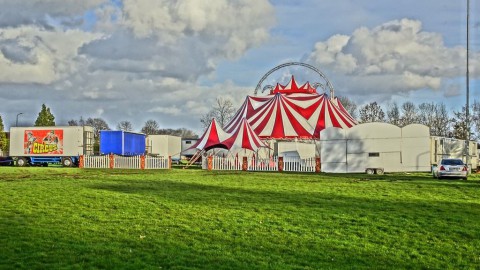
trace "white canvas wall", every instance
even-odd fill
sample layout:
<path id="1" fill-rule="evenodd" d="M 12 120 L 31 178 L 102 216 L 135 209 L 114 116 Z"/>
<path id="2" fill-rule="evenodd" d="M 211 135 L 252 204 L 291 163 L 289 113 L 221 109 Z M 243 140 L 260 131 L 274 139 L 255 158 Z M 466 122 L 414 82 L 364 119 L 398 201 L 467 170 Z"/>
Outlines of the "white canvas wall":
<path id="1" fill-rule="evenodd" d="M 412 124 L 402 128 L 402 155 L 403 171 L 428 171 L 431 169 L 430 156 L 430 135 L 429 128 L 426 126 L 418 124 Z"/>
<path id="2" fill-rule="evenodd" d="M 322 131 L 320 135 L 321 141 L 321 151 L 322 171 L 329 172 L 365 172 L 365 168 L 383 168 L 387 172 L 416 171 L 426 171 L 430 170 L 429 154 L 429 128 L 423 125 L 412 125 L 402 128 L 386 123 L 365 123 L 353 127 L 349 129 L 341 130 L 337 128 L 328 128 Z"/>

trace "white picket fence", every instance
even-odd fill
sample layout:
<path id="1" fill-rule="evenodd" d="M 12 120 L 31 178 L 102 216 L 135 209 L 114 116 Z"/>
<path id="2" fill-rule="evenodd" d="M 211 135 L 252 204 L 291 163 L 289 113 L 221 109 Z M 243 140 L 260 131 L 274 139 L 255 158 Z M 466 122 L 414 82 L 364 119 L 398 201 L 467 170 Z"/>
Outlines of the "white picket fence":
<path id="1" fill-rule="evenodd" d="M 303 159 L 295 157 L 284 157 L 284 171 L 297 172 L 315 172 L 316 161 L 314 157 Z"/>
<path id="2" fill-rule="evenodd" d="M 84 164 L 83 167 L 86 168 L 109 168 L 109 157 L 108 155 L 104 156 L 91 156 L 85 155 L 87 156 L 83 156 L 84 160 Z"/>
<path id="3" fill-rule="evenodd" d="M 242 160 L 238 158 L 234 157 L 230 157 L 224 158 L 226 157 L 213 156 L 212 161 L 212 170 L 242 170 Z"/>
<path id="4" fill-rule="evenodd" d="M 307 158 L 303 159 L 294 157 L 283 157 L 283 171 L 296 172 L 315 172 L 316 162 L 316 157 Z M 247 157 L 247 171 L 279 171 L 279 158 L 275 156 L 270 158 L 263 158 L 261 159 L 253 157 Z M 212 156 L 212 170 L 242 170 L 242 158 L 232 157 L 228 157 Z M 204 158 L 204 162 L 206 163 L 207 158 Z M 207 168 L 206 164 L 204 164 L 204 168 Z"/>
<path id="5" fill-rule="evenodd" d="M 251 171 L 278 171 L 278 157 L 274 156 L 276 157 L 262 159 L 254 158 L 249 158 L 248 161 L 248 170 Z"/>
<path id="6" fill-rule="evenodd" d="M 149 156 L 145 157 L 145 169 L 169 169 L 170 167 L 170 162 L 168 157 L 154 157 Z"/>
<path id="7" fill-rule="evenodd" d="M 113 155 L 113 169 L 142 169 L 141 162 L 142 156 L 123 156 Z M 91 156 L 87 155 L 83 157 L 83 168 L 110 168 L 110 155 L 98 156 Z M 168 157 L 156 157 L 147 156 L 145 159 L 145 164 L 144 169 L 170 169 L 170 164 Z"/>
<path id="8" fill-rule="evenodd" d="M 114 156 L 114 168 L 123 169 L 141 169 L 141 156 Z"/>

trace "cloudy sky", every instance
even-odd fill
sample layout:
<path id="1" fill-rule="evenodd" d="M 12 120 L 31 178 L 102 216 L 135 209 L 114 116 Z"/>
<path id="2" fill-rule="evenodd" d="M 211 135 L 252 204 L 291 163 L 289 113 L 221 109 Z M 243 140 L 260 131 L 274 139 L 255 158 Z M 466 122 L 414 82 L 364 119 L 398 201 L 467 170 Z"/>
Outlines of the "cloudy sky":
<path id="1" fill-rule="evenodd" d="M 251 95 L 262 76 L 277 65 L 288 62 L 303 62 L 315 66 L 325 74 L 333 85 L 337 96 L 347 96 L 359 105 L 375 101 L 385 105 L 391 102 L 445 102 L 449 109 L 458 109 L 465 103 L 466 75 L 466 0 L 344 0 L 340 1 L 318 0 L 113 0 L 0 0 L 0 113 L 7 128 L 15 124 L 17 114 L 22 125 L 33 124 L 43 103 L 50 107 L 59 126 L 71 119 L 101 117 L 114 129 L 119 121 L 131 121 L 135 130 L 140 130 L 146 120 L 155 119 L 162 128 L 188 128 L 201 133 L 200 117 L 212 107 L 217 97 L 231 98 L 238 107 L 247 95 Z M 470 75 L 471 100 L 480 98 L 480 0 L 471 0 Z M 283 82 L 292 72 L 302 83 L 307 80 L 313 82 L 319 79 L 317 75 L 302 67 L 289 67 L 269 75 L 265 83 Z"/>

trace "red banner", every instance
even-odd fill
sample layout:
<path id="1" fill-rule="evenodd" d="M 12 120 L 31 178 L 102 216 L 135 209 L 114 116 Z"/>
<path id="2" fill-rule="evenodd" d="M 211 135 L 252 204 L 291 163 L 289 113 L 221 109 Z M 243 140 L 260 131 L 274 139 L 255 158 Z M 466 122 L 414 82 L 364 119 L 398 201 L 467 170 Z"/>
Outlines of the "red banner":
<path id="1" fill-rule="evenodd" d="M 63 154 L 63 130 L 53 130 L 50 129 L 46 130 L 25 130 L 24 135 L 24 154 L 49 154 L 54 155 Z"/>

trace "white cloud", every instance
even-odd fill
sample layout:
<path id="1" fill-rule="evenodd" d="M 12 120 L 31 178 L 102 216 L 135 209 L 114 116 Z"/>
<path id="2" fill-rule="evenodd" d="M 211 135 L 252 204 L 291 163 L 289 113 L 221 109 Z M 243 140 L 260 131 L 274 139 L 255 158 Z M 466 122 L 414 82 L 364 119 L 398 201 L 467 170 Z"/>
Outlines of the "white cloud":
<path id="1" fill-rule="evenodd" d="M 34 26 L 22 26 L 17 28 L 0 28 L 0 82 L 15 83 L 33 83 L 48 84 L 63 77 L 66 74 L 77 71 L 73 60 L 77 57 L 77 49 L 86 43 L 99 37 L 98 34 L 87 33 L 79 30 L 67 30 L 49 31 L 38 28 Z"/>
<path id="2" fill-rule="evenodd" d="M 189 38 L 195 38 L 199 46 L 203 44 L 212 44 L 216 49 L 211 51 L 213 57 L 217 53 L 220 57 L 235 58 L 243 54 L 247 49 L 262 43 L 269 37 L 268 31 L 274 22 L 274 12 L 273 7 L 268 1 L 246 0 L 231 1 L 225 0 L 200 1 L 194 0 L 181 0 L 174 2 L 167 0 L 154 1 L 146 0 L 124 0 L 124 10 L 123 24 L 134 32 L 136 37 L 141 38 L 157 37 L 161 44 L 177 44 Z"/>
<path id="3" fill-rule="evenodd" d="M 340 81 L 342 88 L 352 94 L 362 95 L 367 94 L 376 94 L 379 101 L 390 98 L 393 93 L 406 93 L 417 90 L 424 89 L 437 90 L 441 88 L 443 79 L 459 77 L 465 74 L 465 63 L 466 53 L 464 47 L 446 47 L 443 43 L 442 36 L 436 33 L 422 31 L 422 23 L 416 20 L 402 19 L 388 22 L 371 29 L 364 27 L 356 29 L 351 36 L 341 35 L 334 35 L 326 41 L 316 43 L 314 51 L 309 55 L 309 61 L 320 67 L 334 70 L 336 81 Z M 470 56 L 473 60 L 472 67 L 479 67 L 480 54 L 476 52 Z M 480 73 L 475 71 L 474 76 L 478 77 Z"/>
<path id="4" fill-rule="evenodd" d="M 6 26 L 13 27 L 30 24 L 37 24 L 46 27 L 50 27 L 49 17 L 54 17 L 59 18 L 63 21 L 68 24 L 73 21 L 79 21 L 75 16 L 80 17 L 88 10 L 95 7 L 109 2 L 109 0 L 84 0 L 80 1 L 74 0 L 13 0 L 0 0 L 0 26 Z"/>
<path id="5" fill-rule="evenodd" d="M 181 114 L 182 112 L 183 111 L 175 106 L 170 106 L 172 107 L 156 107 L 149 110 L 148 111 L 148 112 L 157 113 L 164 113 L 162 114 L 177 116 Z"/>

